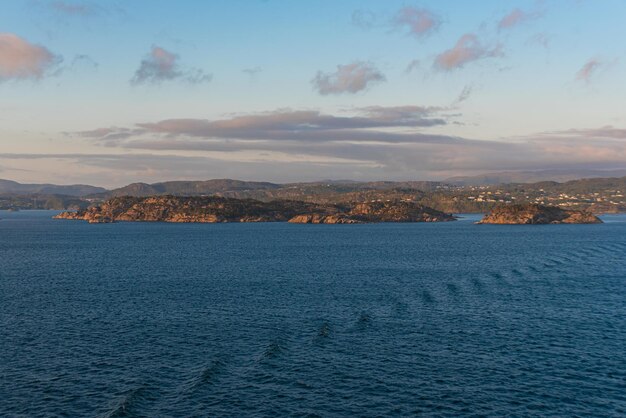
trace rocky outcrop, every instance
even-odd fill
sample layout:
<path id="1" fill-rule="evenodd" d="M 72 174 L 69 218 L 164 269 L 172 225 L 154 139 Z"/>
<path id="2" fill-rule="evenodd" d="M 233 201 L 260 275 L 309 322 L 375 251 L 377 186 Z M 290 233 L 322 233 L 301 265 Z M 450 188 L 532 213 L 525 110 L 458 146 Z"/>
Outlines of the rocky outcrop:
<path id="1" fill-rule="evenodd" d="M 365 222 L 436 222 L 453 221 L 457 218 L 449 214 L 421 205 L 408 201 L 375 201 L 371 202 L 356 203 L 349 212 L 349 217 Z"/>
<path id="2" fill-rule="evenodd" d="M 363 222 L 343 214 L 334 215 L 314 214 L 303 214 L 301 215 L 297 215 L 288 221 L 290 223 L 319 224 L 348 224 L 363 223 Z"/>
<path id="3" fill-rule="evenodd" d="M 99 205 L 75 212 L 64 212 L 54 217 L 58 219 L 83 220 L 93 223 L 102 223 L 124 221 L 199 223 L 234 222 L 278 222 L 332 224 L 348 224 L 370 222 L 433 222 L 455 220 L 453 216 L 410 202 L 403 201 L 359 203 L 348 205 L 317 204 L 297 201 L 280 201 L 262 202 L 250 199 L 234 199 L 215 196 L 205 197 L 177 197 L 173 196 L 133 197 L 114 197 Z"/>
<path id="4" fill-rule="evenodd" d="M 602 223 L 601 220 L 590 212 L 577 210 L 568 210 L 557 207 L 537 205 L 538 204 L 518 204 L 502 206 L 496 208 L 482 219 L 478 224 L 591 224 Z"/>

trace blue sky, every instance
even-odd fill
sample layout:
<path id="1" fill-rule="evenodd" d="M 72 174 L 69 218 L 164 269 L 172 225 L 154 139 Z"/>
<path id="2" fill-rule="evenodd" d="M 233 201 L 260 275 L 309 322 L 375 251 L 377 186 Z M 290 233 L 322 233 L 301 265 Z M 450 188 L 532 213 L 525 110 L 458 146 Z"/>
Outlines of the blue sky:
<path id="1" fill-rule="evenodd" d="M 4 0 L 0 22 L 0 177 L 32 182 L 85 183 L 112 186 L 133 182 L 226 177 L 287 182 L 331 178 L 370 179 L 441 179 L 449 176 L 507 170 L 626 168 L 626 115 L 622 107 L 626 91 L 625 2 L 618 0 L 468 1 L 242 1 L 90 1 Z"/>

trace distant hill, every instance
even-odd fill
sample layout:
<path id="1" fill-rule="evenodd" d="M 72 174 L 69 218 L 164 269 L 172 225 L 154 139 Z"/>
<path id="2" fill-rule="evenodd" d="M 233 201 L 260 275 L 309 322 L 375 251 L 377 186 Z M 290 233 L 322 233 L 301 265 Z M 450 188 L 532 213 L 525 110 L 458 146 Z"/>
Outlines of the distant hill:
<path id="1" fill-rule="evenodd" d="M 110 191 L 97 187 L 81 185 L 69 186 L 41 185 L 25 185 L 10 181 L 0 181 L 0 208 L 71 208 L 88 206 L 115 197 L 129 196 L 138 198 L 169 195 L 179 197 L 219 196 L 224 198 L 251 199 L 266 202 L 277 200 L 297 201 L 327 205 L 343 205 L 361 202 L 410 201 L 448 213 L 485 212 L 502 203 L 540 203 L 545 205 L 556 204 L 577 209 L 589 209 L 600 213 L 613 212 L 626 212 L 626 181 L 626 177 L 589 178 L 560 182 L 553 181 L 500 183 L 475 187 L 471 185 L 454 186 L 444 182 L 414 181 L 377 181 L 373 182 L 333 181 L 282 184 L 226 179 L 217 179 L 202 181 L 173 181 L 150 184 L 144 183 L 135 183 Z"/>
<path id="2" fill-rule="evenodd" d="M 36 194 L 59 195 L 78 197 L 83 196 L 106 192 L 104 188 L 87 185 L 64 185 L 42 184 L 23 184 L 13 181 L 0 179 L 0 193 L 25 194 Z"/>
<path id="3" fill-rule="evenodd" d="M 226 179 L 215 179 L 203 181 L 172 181 L 152 184 L 140 183 L 135 183 L 103 193 L 102 195 L 109 197 L 127 196 L 142 197 L 154 195 L 164 195 L 187 196 L 208 195 L 249 190 L 257 190 L 276 189 L 281 187 L 281 185 L 267 182 L 257 182 Z"/>
<path id="4" fill-rule="evenodd" d="M 98 197 L 109 197 L 128 196 L 141 197 L 157 195 L 192 196 L 220 194 L 229 197 L 251 197 L 259 199 L 280 198 L 296 199 L 300 196 L 307 195 L 315 195 L 333 193 L 345 193 L 372 190 L 388 190 L 401 188 L 406 189 L 430 191 L 436 189 L 442 182 L 414 181 L 395 182 L 389 181 L 367 182 L 359 182 L 346 180 L 338 181 L 323 181 L 319 182 L 279 184 L 267 182 L 260 182 L 225 179 L 214 179 L 203 181 L 174 181 L 150 184 L 142 183 L 135 183 L 99 194 Z"/>
<path id="5" fill-rule="evenodd" d="M 546 181 L 561 182 L 566 182 L 574 180 L 593 178 L 598 178 L 619 177 L 626 176 L 626 168 L 619 170 L 578 170 L 574 171 L 558 170 L 523 171 L 517 172 L 502 172 L 488 173 L 475 176 L 461 176 L 448 178 L 443 182 L 461 186 L 473 185 L 477 186 L 484 185 L 493 185 L 515 183 L 534 183 Z"/>
<path id="6" fill-rule="evenodd" d="M 608 178 L 588 178 L 569 181 L 561 183 L 552 181 L 546 181 L 528 184 L 512 184 L 506 185 L 510 188 L 520 188 L 536 190 L 542 189 L 549 192 L 570 193 L 591 193 L 609 190 L 626 190 L 626 176 L 617 178 L 612 177 Z"/>

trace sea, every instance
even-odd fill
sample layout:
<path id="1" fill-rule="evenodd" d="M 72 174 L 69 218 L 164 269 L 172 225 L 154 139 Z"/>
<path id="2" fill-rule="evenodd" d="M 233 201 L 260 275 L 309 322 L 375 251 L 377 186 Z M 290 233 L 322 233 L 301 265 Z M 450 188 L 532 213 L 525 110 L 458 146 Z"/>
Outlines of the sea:
<path id="1" fill-rule="evenodd" d="M 0 417 L 179 417 L 502 416 L 626 416 L 626 215 L 603 215 L 604 224 L 523 226 L 475 225 L 480 215 L 460 215 L 458 222 L 436 223 L 340 225 L 301 225 L 282 223 L 202 224 L 124 223 L 91 225 L 81 221 L 52 220 L 53 211 L 0 212 Z"/>

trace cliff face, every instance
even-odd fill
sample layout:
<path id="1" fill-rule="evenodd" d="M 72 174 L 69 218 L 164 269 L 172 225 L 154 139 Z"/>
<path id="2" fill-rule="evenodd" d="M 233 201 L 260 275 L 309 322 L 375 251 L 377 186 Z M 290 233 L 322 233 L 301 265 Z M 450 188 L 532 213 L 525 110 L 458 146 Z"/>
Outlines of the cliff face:
<path id="1" fill-rule="evenodd" d="M 453 216 L 409 202 L 361 203 L 347 206 L 327 205 L 295 201 L 282 201 L 262 202 L 250 199 L 243 200 L 212 196 L 208 197 L 188 197 L 159 196 L 155 197 L 118 197 L 110 199 L 100 205 L 76 212 L 64 212 L 54 217 L 58 219 L 85 220 L 91 223 L 102 223 L 120 221 L 177 222 L 186 223 L 195 222 L 204 223 L 227 222 L 281 222 L 288 221 L 292 223 L 325 223 L 329 224 L 375 222 L 413 222 L 454 220 Z"/>
<path id="2" fill-rule="evenodd" d="M 603 222 L 589 211 L 567 210 L 556 207 L 545 206 L 533 204 L 524 204 L 522 205 L 508 205 L 495 208 L 492 212 L 487 215 L 478 223 L 483 224 L 590 224 L 601 223 Z"/>

